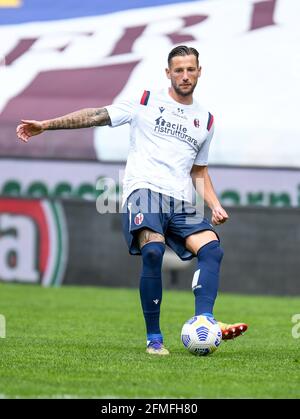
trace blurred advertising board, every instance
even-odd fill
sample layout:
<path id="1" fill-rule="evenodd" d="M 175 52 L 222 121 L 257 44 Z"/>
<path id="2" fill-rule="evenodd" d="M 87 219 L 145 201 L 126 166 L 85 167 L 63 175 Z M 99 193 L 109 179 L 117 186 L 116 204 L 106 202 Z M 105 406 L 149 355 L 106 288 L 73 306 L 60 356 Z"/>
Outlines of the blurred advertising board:
<path id="1" fill-rule="evenodd" d="M 67 259 L 68 237 L 63 208 L 60 203 L 47 200 L 27 200 L 9 199 L 0 199 L 0 279 L 9 282 L 40 283 L 45 286 L 58 286 L 62 282 L 65 272 Z"/>
<path id="2" fill-rule="evenodd" d="M 0 196 L 31 197 L 40 197 L 58 199 L 73 199 L 96 200 L 98 196 L 105 192 L 119 196 L 122 192 L 122 183 L 125 167 L 124 163 L 79 162 L 42 160 L 0 159 Z M 300 207 L 300 170 L 295 169 L 222 166 L 209 166 L 209 171 L 216 191 L 223 204 L 229 206 L 243 206 Z"/>
<path id="3" fill-rule="evenodd" d="M 117 213 L 98 214 L 95 202 L 80 200 L 53 201 L 48 199 L 24 199 L 0 198 L 0 281 L 34 284 L 45 286 L 74 285 L 108 286 L 138 288 L 142 258 L 129 255 L 122 233 L 121 216 Z M 240 207 L 229 207 L 228 212 L 230 217 L 227 223 L 217 227 L 225 253 L 222 271 L 221 291 L 243 293 L 288 295 L 300 295 L 299 273 L 300 268 L 299 247 L 294 244 L 299 243 L 300 231 L 300 208 Z M 163 266 L 164 285 L 169 288 L 190 290 L 195 268 L 195 261 L 181 262 L 173 252 L 167 248 Z"/>

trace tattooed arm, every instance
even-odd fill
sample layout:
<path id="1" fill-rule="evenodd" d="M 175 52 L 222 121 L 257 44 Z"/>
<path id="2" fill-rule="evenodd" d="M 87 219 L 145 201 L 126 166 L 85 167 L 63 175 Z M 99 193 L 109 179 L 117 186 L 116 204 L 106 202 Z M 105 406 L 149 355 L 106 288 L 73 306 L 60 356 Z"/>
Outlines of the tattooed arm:
<path id="1" fill-rule="evenodd" d="M 71 129 L 92 127 L 95 126 L 102 126 L 112 124 L 106 108 L 87 108 L 53 119 L 41 121 L 29 120 L 22 120 L 16 131 L 18 138 L 25 142 L 32 136 L 40 134 L 46 130 Z"/>

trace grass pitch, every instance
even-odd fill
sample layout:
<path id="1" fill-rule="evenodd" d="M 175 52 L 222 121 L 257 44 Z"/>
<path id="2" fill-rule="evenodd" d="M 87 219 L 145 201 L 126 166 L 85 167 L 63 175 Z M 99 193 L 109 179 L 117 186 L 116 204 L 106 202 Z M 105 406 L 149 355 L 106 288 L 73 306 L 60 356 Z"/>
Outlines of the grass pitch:
<path id="1" fill-rule="evenodd" d="M 279 398 L 300 398 L 300 340 L 292 337 L 292 316 L 300 311 L 300 298 L 246 296 L 222 294 L 218 297 L 215 312 L 217 318 L 226 322 L 244 321 L 250 324 L 248 333 L 234 341 L 224 342 L 212 356 L 198 357 L 189 354 L 180 341 L 180 333 L 183 323 L 193 315 L 193 292 L 165 291 L 162 306 L 162 316 L 161 323 L 167 347 L 172 354 L 167 357 L 156 357 L 145 354 L 145 332 L 139 299 L 138 290 L 98 288 L 68 287 L 53 289 L 27 285 L 0 284 L 0 313 L 6 317 L 6 338 L 0 339 L 0 397 L 49 398 L 75 397 L 80 398 Z"/>

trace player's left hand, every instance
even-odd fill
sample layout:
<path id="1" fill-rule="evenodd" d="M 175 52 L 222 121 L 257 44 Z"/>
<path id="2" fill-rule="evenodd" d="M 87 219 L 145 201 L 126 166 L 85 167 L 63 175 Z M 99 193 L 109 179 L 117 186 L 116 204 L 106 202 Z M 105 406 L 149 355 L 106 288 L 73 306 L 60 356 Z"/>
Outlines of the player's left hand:
<path id="1" fill-rule="evenodd" d="M 211 220 L 214 225 L 218 225 L 223 223 L 226 222 L 229 217 L 226 211 L 220 206 L 218 207 L 214 207 L 212 210 L 212 218 Z"/>

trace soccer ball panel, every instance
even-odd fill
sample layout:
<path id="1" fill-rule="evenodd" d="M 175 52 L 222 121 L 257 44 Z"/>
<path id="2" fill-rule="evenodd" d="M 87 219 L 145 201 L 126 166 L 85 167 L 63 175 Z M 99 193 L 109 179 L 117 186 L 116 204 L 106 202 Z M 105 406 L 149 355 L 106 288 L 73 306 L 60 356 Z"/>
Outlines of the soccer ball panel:
<path id="1" fill-rule="evenodd" d="M 220 328 L 217 322 L 212 318 L 204 316 L 194 316 L 186 322 L 183 326 L 181 333 L 181 339 L 183 344 L 187 350 L 196 355 L 202 356 L 210 354 L 214 352 L 219 346 L 221 342 L 222 337 L 222 333 Z"/>

